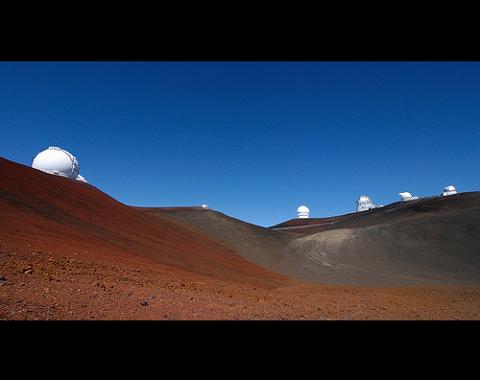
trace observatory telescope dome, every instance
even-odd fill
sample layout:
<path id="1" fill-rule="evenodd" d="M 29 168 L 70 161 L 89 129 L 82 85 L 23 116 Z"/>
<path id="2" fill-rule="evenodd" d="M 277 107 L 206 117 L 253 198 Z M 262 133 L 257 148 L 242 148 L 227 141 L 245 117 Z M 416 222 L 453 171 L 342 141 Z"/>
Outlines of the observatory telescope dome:
<path id="1" fill-rule="evenodd" d="M 455 186 L 451 185 L 449 185 L 445 187 L 443 192 L 442 195 L 442 196 L 446 196 L 450 195 L 457 194 L 457 192 Z"/>
<path id="2" fill-rule="evenodd" d="M 363 202 L 372 203 L 371 199 L 366 195 L 361 195 L 358 200 L 358 202 Z"/>
<path id="3" fill-rule="evenodd" d="M 366 195 L 361 195 L 358 199 L 356 203 L 356 211 L 365 211 L 375 207 L 373 204 L 373 203 L 370 198 Z"/>
<path id="4" fill-rule="evenodd" d="M 411 196 L 413 195 L 409 192 L 400 192 L 399 194 L 401 198 L 401 201 L 406 201 L 418 199 L 418 197 L 416 196 Z"/>
<path id="5" fill-rule="evenodd" d="M 32 165 L 33 168 L 43 171 L 47 173 L 57 175 L 84 182 L 87 182 L 84 177 L 79 175 L 80 167 L 76 158 L 72 154 L 65 150 L 58 147 L 51 146 L 36 155 L 33 160 Z"/>
<path id="6" fill-rule="evenodd" d="M 309 218 L 309 208 L 304 205 L 302 205 L 297 208 L 297 218 Z"/>

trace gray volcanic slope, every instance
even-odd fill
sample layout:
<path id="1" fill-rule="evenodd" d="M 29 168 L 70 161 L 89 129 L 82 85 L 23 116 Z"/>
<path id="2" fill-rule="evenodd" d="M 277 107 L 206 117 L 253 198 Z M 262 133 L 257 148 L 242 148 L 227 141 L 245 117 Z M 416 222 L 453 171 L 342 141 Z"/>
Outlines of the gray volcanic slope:
<path id="1" fill-rule="evenodd" d="M 295 255 L 288 243 L 297 235 L 289 232 L 277 231 L 247 223 L 214 210 L 191 207 L 174 207 L 170 208 L 138 208 L 152 214 L 166 216 L 214 239 L 221 241 L 229 246 L 246 259 L 259 265 L 280 273 L 286 273 L 284 268 L 288 268 L 292 265 L 291 260 Z"/>
<path id="2" fill-rule="evenodd" d="M 198 231 L 227 244 L 248 260 L 272 270 L 301 280 L 329 284 L 342 284 L 376 286 L 431 284 L 480 284 L 480 191 L 444 197 L 435 197 L 407 202 L 398 202 L 378 209 L 328 218 L 300 220 L 295 219 L 270 228 L 265 228 L 246 223 L 215 211 L 198 208 L 141 208 L 147 213 L 168 216 Z"/>

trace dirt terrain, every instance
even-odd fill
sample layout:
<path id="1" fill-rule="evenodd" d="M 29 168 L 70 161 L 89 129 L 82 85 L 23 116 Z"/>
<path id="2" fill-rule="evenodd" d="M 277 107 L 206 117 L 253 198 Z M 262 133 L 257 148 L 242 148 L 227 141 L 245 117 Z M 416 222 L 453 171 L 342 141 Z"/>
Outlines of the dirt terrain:
<path id="1" fill-rule="evenodd" d="M 477 245 L 469 239 L 464 248 L 462 240 L 478 233 L 478 203 L 459 208 L 446 206 L 447 211 L 438 216 L 449 219 L 454 211 L 460 213 L 451 234 L 439 243 L 439 248 L 450 237 L 459 257 L 445 248 L 437 262 L 428 267 L 428 260 L 412 275 L 413 281 L 386 281 L 362 282 L 362 276 L 356 276 L 354 286 L 341 279 L 342 275 L 308 277 L 284 269 L 292 262 L 308 262 L 303 259 L 291 260 L 295 252 L 314 253 L 319 244 L 327 244 L 324 236 L 305 251 L 313 235 L 327 231 L 308 233 L 283 229 L 267 229 L 239 221 L 214 211 L 197 208 L 143 209 L 122 204 L 90 185 L 46 174 L 28 167 L 0 158 L 0 319 L 306 319 L 480 319 L 480 288 L 477 283 L 478 276 Z M 385 268 L 391 267 L 393 279 L 403 269 L 400 257 L 394 256 Z M 438 273 L 438 278 L 427 280 L 432 273 Z M 361 270 L 368 273 L 368 261 Z M 382 275 L 389 279 L 389 273 L 384 271 Z"/>
<path id="2" fill-rule="evenodd" d="M 264 228 L 243 222 L 213 210 L 166 208 L 143 208 L 147 213 L 161 217 L 168 216 L 228 245 L 248 260 L 277 273 L 282 273 L 298 280 L 321 283 L 366 286 L 435 285 L 449 284 L 480 285 L 480 192 L 472 192 L 445 197 L 435 197 L 407 202 L 398 202 L 384 207 L 363 212 L 322 219 L 295 219 L 270 228 Z"/>

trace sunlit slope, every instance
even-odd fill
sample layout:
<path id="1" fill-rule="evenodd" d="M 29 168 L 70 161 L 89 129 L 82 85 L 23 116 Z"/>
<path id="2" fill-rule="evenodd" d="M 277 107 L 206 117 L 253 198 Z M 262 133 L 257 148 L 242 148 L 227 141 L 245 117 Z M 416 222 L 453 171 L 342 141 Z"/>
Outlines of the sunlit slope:
<path id="1" fill-rule="evenodd" d="M 67 255 L 76 254 L 95 258 L 142 263 L 144 265 L 175 271 L 182 271 L 186 274 L 193 273 L 234 280 L 268 282 L 277 281 L 280 277 L 246 261 L 227 246 L 187 227 L 181 225 L 166 217 L 155 217 L 120 203 L 93 186 L 65 178 L 52 175 L 0 158 L 0 241 L 2 245 L 35 250 L 47 249 Z"/>

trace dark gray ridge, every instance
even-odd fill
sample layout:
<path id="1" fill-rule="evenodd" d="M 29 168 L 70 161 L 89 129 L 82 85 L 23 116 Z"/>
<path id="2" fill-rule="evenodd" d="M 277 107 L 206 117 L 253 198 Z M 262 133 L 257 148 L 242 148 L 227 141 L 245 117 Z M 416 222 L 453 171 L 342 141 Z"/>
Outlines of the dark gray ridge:
<path id="1" fill-rule="evenodd" d="M 272 228 L 266 228 L 247 223 L 210 209 L 184 208 L 140 208 L 146 212 L 169 217 L 215 239 L 222 241 L 248 260 L 269 269 L 301 280 L 327 284 L 341 284 L 375 286 L 424 285 L 439 285 L 443 284 L 460 285 L 480 284 L 480 192 L 470 192 L 444 197 L 432 197 L 406 202 L 397 202 L 382 208 L 328 218 L 294 220 L 283 223 Z"/>

